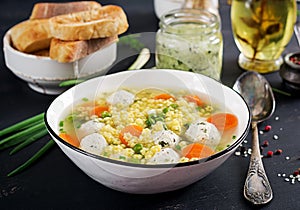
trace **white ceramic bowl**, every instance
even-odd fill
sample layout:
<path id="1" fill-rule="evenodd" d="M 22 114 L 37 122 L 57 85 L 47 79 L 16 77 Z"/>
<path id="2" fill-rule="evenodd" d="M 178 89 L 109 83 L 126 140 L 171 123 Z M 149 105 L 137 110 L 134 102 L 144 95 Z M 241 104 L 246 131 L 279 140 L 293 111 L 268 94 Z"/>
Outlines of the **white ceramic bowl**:
<path id="1" fill-rule="evenodd" d="M 56 98 L 49 107 L 46 113 L 45 120 L 48 131 L 58 145 L 67 156 L 81 169 L 89 176 L 95 180 L 108 187 L 123 192 L 144 194 L 157 193 L 175 190 L 189 185 L 201 179 L 210 173 L 224 162 L 235 150 L 246 137 L 248 133 L 251 118 L 249 109 L 242 97 L 230 88 L 208 77 L 202 75 L 189 72 L 174 70 L 136 70 L 134 71 L 128 71 L 100 77 L 92 79 L 71 88 Z M 171 164 L 149 165 L 127 163 L 98 156 L 88 153 L 65 142 L 58 136 L 60 120 L 64 118 L 72 105 L 84 98 L 92 99 L 102 92 L 115 91 L 122 87 L 142 89 L 152 87 L 175 90 L 185 89 L 195 93 L 201 93 L 212 96 L 211 101 L 220 102 L 234 112 L 238 118 L 239 123 L 235 141 L 228 148 L 205 159 L 185 163 Z"/>
<path id="2" fill-rule="evenodd" d="M 44 56 L 38 56 L 21 52 L 15 49 L 11 46 L 10 31 L 7 31 L 3 39 L 3 46 L 5 61 L 8 68 L 18 77 L 27 82 L 32 89 L 43 94 L 55 95 L 65 91 L 66 88 L 59 87 L 60 83 L 67 80 L 84 78 L 89 77 L 95 74 L 100 75 L 106 74 L 109 66 L 111 66 L 116 59 L 117 53 L 117 48 L 116 43 L 110 45 L 105 48 L 95 52 L 77 61 L 70 63 L 61 63 Z"/>

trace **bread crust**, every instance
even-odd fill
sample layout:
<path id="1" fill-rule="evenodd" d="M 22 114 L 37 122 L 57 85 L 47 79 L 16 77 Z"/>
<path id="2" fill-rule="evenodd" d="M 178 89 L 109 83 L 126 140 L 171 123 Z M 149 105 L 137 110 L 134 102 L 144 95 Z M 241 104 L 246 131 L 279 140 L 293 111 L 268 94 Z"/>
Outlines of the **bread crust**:
<path id="1" fill-rule="evenodd" d="M 112 5 L 102 7 L 100 4 L 94 1 L 82 1 L 80 2 L 58 3 L 37 3 L 34 7 L 30 19 L 22 22 L 16 25 L 11 28 L 11 37 L 12 45 L 18 50 L 22 52 L 29 53 L 41 56 L 48 56 L 52 59 L 62 63 L 67 63 L 76 61 L 90 54 L 102 49 L 118 40 L 118 35 L 126 31 L 128 27 L 127 17 L 121 7 Z M 77 12 L 79 9 L 84 11 Z"/>
<path id="2" fill-rule="evenodd" d="M 125 13 L 121 7 L 113 5 L 108 5 L 95 10 L 72 13 L 65 15 L 56 16 L 49 19 L 50 23 L 50 28 L 52 36 L 55 38 L 67 41 L 85 40 L 108 37 L 116 35 L 123 33 L 127 30 L 128 26 L 127 18 Z"/>
<path id="3" fill-rule="evenodd" d="M 102 49 L 118 40 L 118 36 L 115 35 L 110 37 L 87 40 L 81 41 L 65 41 L 54 38 L 52 40 L 50 46 L 50 50 L 49 54 L 50 58 L 59 62 L 64 63 L 73 62 L 87 56 L 88 55 L 101 49 Z"/>
<path id="4" fill-rule="evenodd" d="M 44 49 L 50 48 L 49 47 L 52 36 L 49 29 L 49 23 L 48 19 L 44 19 L 42 20 L 27 20 L 20 23 L 16 25 L 11 28 L 11 38 L 13 46 L 18 50 L 23 52 L 30 53 Z"/>
<path id="5" fill-rule="evenodd" d="M 76 2 L 56 3 L 36 3 L 33 8 L 30 17 L 30 19 L 44 19 L 53 17 L 58 15 L 62 15 L 70 13 L 83 11 L 97 9 L 101 7 L 101 6 L 102 5 L 95 1 L 80 1 Z"/>

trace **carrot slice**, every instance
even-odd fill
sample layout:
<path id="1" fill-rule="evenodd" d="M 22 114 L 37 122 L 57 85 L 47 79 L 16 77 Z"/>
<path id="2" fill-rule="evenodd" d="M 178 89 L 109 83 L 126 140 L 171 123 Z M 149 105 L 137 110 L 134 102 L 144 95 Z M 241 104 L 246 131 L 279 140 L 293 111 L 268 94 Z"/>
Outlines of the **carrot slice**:
<path id="1" fill-rule="evenodd" d="M 184 157 L 191 158 L 202 158 L 207 157 L 213 154 L 214 154 L 214 150 L 207 146 L 203 144 L 197 143 L 193 143 L 188 145 L 182 149 L 182 154 Z"/>
<path id="2" fill-rule="evenodd" d="M 79 143 L 78 139 L 76 139 L 72 138 L 69 134 L 64 133 L 60 133 L 59 136 L 61 138 L 72 145 L 76 147 L 79 147 Z"/>
<path id="3" fill-rule="evenodd" d="M 208 118 L 207 117 L 207 122 L 209 122 L 213 124 L 218 128 L 216 129 L 223 131 L 231 129 L 236 128 L 238 124 L 238 119 L 234 114 L 226 113 L 219 113 L 212 115 Z"/>
<path id="4" fill-rule="evenodd" d="M 154 96 L 154 99 L 158 100 L 156 99 L 161 99 L 165 100 L 172 99 L 175 101 L 176 100 L 174 96 L 171 95 L 166 93 L 164 93 Z"/>
<path id="5" fill-rule="evenodd" d="M 121 131 L 119 135 L 119 140 L 120 138 L 121 143 L 126 144 L 124 145 L 128 146 L 128 143 L 124 137 L 125 132 L 126 133 L 130 133 L 133 136 L 139 137 L 141 134 L 143 130 L 143 127 L 136 125 L 129 125 L 125 127 L 121 130 Z"/>
<path id="6" fill-rule="evenodd" d="M 183 97 L 186 99 L 184 100 L 188 100 L 186 101 L 194 103 L 198 106 L 203 106 L 204 104 L 204 102 L 198 97 L 200 96 L 194 95 L 187 95 Z"/>
<path id="7" fill-rule="evenodd" d="M 105 105 L 98 105 L 100 106 L 95 106 L 93 110 L 92 111 L 92 115 L 96 115 L 100 117 L 101 117 L 101 114 L 105 111 L 109 111 L 109 107 Z"/>

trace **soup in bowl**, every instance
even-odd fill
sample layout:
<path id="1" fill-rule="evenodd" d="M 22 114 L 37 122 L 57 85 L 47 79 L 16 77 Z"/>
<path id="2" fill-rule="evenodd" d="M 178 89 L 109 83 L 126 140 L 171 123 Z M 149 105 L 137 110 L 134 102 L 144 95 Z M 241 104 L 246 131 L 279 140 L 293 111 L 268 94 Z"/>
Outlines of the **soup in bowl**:
<path id="1" fill-rule="evenodd" d="M 49 133 L 67 156 L 90 177 L 106 186 L 120 191 L 132 193 L 157 193 L 179 189 L 200 180 L 219 166 L 227 159 L 247 136 L 251 118 L 249 109 L 242 97 L 230 88 L 208 77 L 199 74 L 174 70 L 142 70 L 122 72 L 89 80 L 70 89 L 55 99 L 46 112 L 46 123 Z"/>

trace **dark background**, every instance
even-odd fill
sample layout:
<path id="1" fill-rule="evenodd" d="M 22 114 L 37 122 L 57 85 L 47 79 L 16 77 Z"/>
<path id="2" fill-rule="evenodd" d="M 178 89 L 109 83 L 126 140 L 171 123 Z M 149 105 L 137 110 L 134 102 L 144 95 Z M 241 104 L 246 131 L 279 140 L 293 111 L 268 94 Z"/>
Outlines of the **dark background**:
<path id="1" fill-rule="evenodd" d="M 9 156 L 9 150 L 0 151 L 0 209 L 251 209 L 255 208 L 244 199 L 242 190 L 248 166 L 249 157 L 244 157 L 232 155 L 224 164 L 207 177 L 192 185 L 177 191 L 153 195 L 131 195 L 112 190 L 99 184 L 88 177 L 67 158 L 57 146 L 53 148 L 39 161 L 27 170 L 20 174 L 10 178 L 6 177 L 6 174 L 25 161 L 41 147 L 50 137 L 48 136 L 13 156 Z M 290 97 L 275 93 L 277 104 L 276 110 L 272 118 L 260 125 L 260 131 L 267 124 L 272 125 L 272 130 L 260 136 L 261 141 L 267 140 L 271 143 L 264 153 L 268 150 L 282 149 L 284 154 L 263 159 L 274 193 L 274 197 L 270 204 L 260 207 L 264 209 L 300 209 L 300 195 L 299 191 L 300 181 L 293 185 L 276 175 L 284 173 L 288 175 L 300 167 L 300 132 L 299 127 L 300 117 L 299 113 L 300 103 L 298 97 Z M 0 74 L 0 130 L 16 122 L 45 111 L 55 96 L 44 95 L 31 90 L 24 81 L 17 78 L 5 65 L 3 53 L 1 49 Z M 153 0 L 108 0 L 102 0 L 101 4 L 113 4 L 120 5 L 127 14 L 130 26 L 125 35 L 144 32 L 156 32 L 158 28 L 158 20 L 154 14 Z M 232 37 L 229 15 L 230 7 L 225 0 L 220 0 L 220 11 L 222 19 L 222 31 L 224 39 L 224 53 L 222 83 L 231 86 L 236 78 L 243 72 L 237 64 L 238 51 Z M 0 28 L 1 38 L 8 29 L 17 23 L 28 18 L 34 4 L 39 1 L 27 0 L 2 0 L 0 4 Z M 265 75 L 273 87 L 284 90 L 279 73 Z M 294 37 L 293 37 L 284 54 L 300 50 Z M 273 140 L 273 134 L 279 135 L 279 140 Z M 118 68 L 123 65 L 125 70 L 127 63 L 119 64 Z M 248 142 L 245 147 L 251 147 Z M 285 160 L 286 155 L 291 160 Z M 250 142 L 250 135 L 246 138 Z M 274 119 L 279 116 L 279 120 Z"/>

